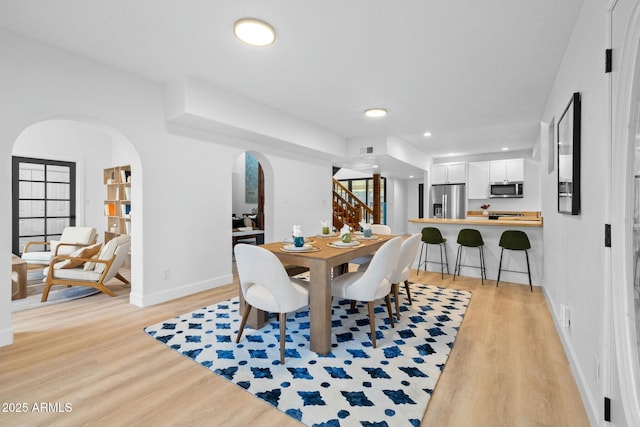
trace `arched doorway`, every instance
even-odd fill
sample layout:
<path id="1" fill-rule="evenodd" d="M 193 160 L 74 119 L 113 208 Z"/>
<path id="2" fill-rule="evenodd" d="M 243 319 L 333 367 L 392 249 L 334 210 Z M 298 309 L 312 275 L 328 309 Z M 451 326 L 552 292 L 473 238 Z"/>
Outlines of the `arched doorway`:
<path id="1" fill-rule="evenodd" d="M 270 163 L 266 157 L 260 153 L 249 151 L 243 153 L 237 158 L 232 170 L 232 218 L 234 229 L 238 227 L 251 227 L 256 231 L 261 231 L 261 234 L 248 236 L 247 242 L 260 243 L 271 239 L 273 215 L 273 206 L 267 201 L 272 199 L 273 175 Z M 234 241 L 239 240 L 236 235 Z"/>
<path id="2" fill-rule="evenodd" d="M 60 116 L 33 123 L 24 129 L 16 139 L 12 149 L 12 155 L 16 156 L 67 161 L 76 164 L 75 215 L 75 224 L 95 227 L 98 233 L 98 241 L 103 241 L 108 222 L 104 215 L 104 201 L 107 195 L 103 180 L 104 169 L 115 165 L 126 164 L 131 166 L 132 177 L 139 177 L 131 181 L 131 199 L 137 212 L 142 213 L 142 197 L 141 184 L 142 170 L 139 156 L 130 140 L 119 131 L 106 123 L 86 117 L 66 116 Z M 131 284 L 130 301 L 135 304 L 142 292 L 142 247 L 143 231 L 141 225 L 141 215 L 131 217 L 132 242 L 131 253 Z"/>

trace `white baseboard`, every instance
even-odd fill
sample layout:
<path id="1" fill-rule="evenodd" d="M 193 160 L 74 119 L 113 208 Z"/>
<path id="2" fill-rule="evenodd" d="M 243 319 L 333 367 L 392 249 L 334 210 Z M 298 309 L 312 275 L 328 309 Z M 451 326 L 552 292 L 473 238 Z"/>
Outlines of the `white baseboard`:
<path id="1" fill-rule="evenodd" d="M 130 304 L 141 307 L 145 307 L 169 301 L 196 293 L 232 283 L 234 275 L 230 274 L 214 278 L 208 279 L 203 281 L 194 283 L 147 295 L 143 295 L 131 293 L 130 296 Z"/>
<path id="2" fill-rule="evenodd" d="M 11 345 L 13 342 L 13 337 L 14 333 L 13 328 L 12 329 L 11 327 L 0 330 L 0 347 L 7 346 Z"/>
<path id="3" fill-rule="evenodd" d="M 593 396 L 586 387 L 587 381 L 585 380 L 584 373 L 576 363 L 577 359 L 572 345 L 566 334 L 566 330 L 563 326 L 563 319 L 559 319 L 556 314 L 554 301 L 552 300 L 544 287 L 542 287 L 544 295 L 558 334 L 560 338 L 577 385 L 591 425 L 595 426 L 600 425 L 599 420 L 600 418 L 597 404 Z"/>

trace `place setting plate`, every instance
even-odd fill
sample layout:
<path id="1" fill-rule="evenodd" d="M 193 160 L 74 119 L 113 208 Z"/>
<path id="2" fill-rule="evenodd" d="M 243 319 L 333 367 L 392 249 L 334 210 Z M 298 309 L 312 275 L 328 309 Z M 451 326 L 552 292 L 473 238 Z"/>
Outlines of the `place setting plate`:
<path id="1" fill-rule="evenodd" d="M 281 250 L 287 252 L 295 252 L 300 253 L 311 252 L 315 252 L 320 250 L 320 248 L 313 246 L 310 244 L 304 244 L 304 245 L 300 247 L 296 247 L 296 246 L 292 244 L 288 244 L 281 247 Z"/>
<path id="2" fill-rule="evenodd" d="M 340 240 L 338 240 L 331 242 L 327 243 L 327 247 L 328 246 L 336 248 L 351 248 L 361 246 L 363 244 L 357 241 L 352 241 L 348 243 L 345 243 Z"/>
<path id="3" fill-rule="evenodd" d="M 360 235 L 356 238 L 359 240 L 379 240 L 380 238 L 381 237 L 374 235 L 370 235 L 372 236 L 367 237 L 363 235 Z"/>
<path id="4" fill-rule="evenodd" d="M 316 235 L 316 237 L 323 238 L 333 238 L 339 236 L 339 233 L 337 232 L 331 232 L 333 233 L 326 234 L 322 234 L 320 233 Z"/>
<path id="5" fill-rule="evenodd" d="M 289 238 L 287 238 L 283 239 L 282 243 L 288 245 L 293 245 L 293 238 L 291 237 Z M 315 240 L 305 237 L 304 240 L 304 245 L 311 245 L 315 243 Z"/>

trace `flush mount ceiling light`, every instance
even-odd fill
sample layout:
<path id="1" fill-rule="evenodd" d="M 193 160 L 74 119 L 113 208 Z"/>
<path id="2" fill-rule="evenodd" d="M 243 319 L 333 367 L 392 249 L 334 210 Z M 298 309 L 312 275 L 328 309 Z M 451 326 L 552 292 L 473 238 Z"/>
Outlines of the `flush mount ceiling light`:
<path id="1" fill-rule="evenodd" d="M 387 110 L 383 108 L 372 108 L 365 110 L 365 116 L 374 118 L 386 116 L 387 112 Z"/>
<path id="2" fill-rule="evenodd" d="M 275 32 L 272 26 L 261 20 L 253 18 L 244 18 L 235 22 L 233 30 L 236 37 L 243 42 L 252 46 L 263 47 L 273 44 L 275 40 Z"/>
<path id="3" fill-rule="evenodd" d="M 429 137 L 432 136 L 432 133 L 428 131 L 424 132 L 423 136 L 425 137 Z"/>

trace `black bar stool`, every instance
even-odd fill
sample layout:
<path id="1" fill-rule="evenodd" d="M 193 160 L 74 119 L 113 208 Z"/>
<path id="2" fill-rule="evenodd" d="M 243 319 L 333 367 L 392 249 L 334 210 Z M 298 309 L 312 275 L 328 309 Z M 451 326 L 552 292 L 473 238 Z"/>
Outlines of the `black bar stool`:
<path id="1" fill-rule="evenodd" d="M 483 249 L 484 244 L 481 233 L 475 229 L 461 229 L 458 234 L 457 241 L 459 245 L 457 253 L 456 264 L 454 270 L 454 281 L 457 274 L 460 275 L 461 266 L 480 268 L 482 285 L 484 285 L 484 279 L 486 279 L 486 272 Z M 479 249 L 480 261 L 480 266 L 462 265 L 462 247 L 470 247 Z"/>
<path id="2" fill-rule="evenodd" d="M 446 265 L 447 273 L 448 275 L 449 273 L 446 245 L 446 239 L 442 235 L 439 229 L 434 227 L 424 227 L 422 230 L 422 239 L 423 245 L 422 245 L 419 258 L 418 273 L 419 274 L 421 265 L 424 264 L 426 272 L 427 270 L 427 263 L 430 262 L 442 265 L 441 266 L 441 274 L 444 279 L 444 268 Z M 428 261 L 428 245 L 431 244 L 438 245 L 440 248 L 440 262 L 434 261 Z M 422 256 L 423 250 L 424 248 L 425 258 L 422 262 Z M 445 262 L 443 262 L 443 246 L 444 248 L 444 256 Z"/>
<path id="3" fill-rule="evenodd" d="M 499 243 L 501 250 L 498 278 L 497 279 L 496 286 L 498 286 L 500 279 L 501 267 L 504 250 L 524 251 L 525 253 L 527 265 L 527 272 L 503 269 L 507 271 L 519 273 L 527 273 L 531 292 L 533 291 L 531 277 L 528 251 L 531 247 L 530 242 L 526 233 L 518 230 L 507 230 L 502 233 Z"/>

